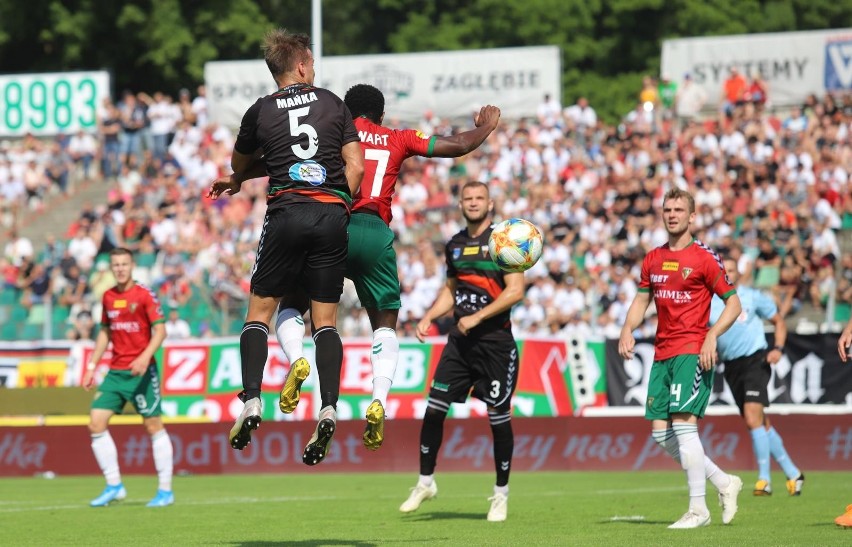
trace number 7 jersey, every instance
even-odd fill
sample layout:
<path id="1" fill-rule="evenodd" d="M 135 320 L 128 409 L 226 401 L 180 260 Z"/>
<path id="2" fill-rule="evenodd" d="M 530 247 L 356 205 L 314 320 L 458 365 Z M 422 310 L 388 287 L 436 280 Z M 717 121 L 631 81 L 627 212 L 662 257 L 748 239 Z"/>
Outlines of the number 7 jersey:
<path id="1" fill-rule="evenodd" d="M 392 218 L 391 206 L 397 180 L 402 162 L 413 155 L 432 157 L 437 137 L 425 135 L 418 131 L 409 129 L 397 130 L 384 127 L 376 124 L 364 117 L 358 117 L 354 121 L 361 143 L 365 158 L 364 166 L 365 170 L 361 185 L 354 197 L 353 212 L 364 211 L 375 211 L 388 226 Z"/>

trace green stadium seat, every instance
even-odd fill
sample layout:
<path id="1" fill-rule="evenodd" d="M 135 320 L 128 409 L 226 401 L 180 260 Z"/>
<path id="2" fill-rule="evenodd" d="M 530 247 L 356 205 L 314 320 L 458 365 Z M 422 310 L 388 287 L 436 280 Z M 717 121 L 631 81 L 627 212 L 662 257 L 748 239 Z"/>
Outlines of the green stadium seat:
<path id="1" fill-rule="evenodd" d="M 11 309 L 10 320 L 15 323 L 24 322 L 27 318 L 29 313 L 27 309 L 21 305 L 17 303 L 13 304 Z"/>
<path id="2" fill-rule="evenodd" d="M 46 316 L 46 312 L 44 304 L 34 304 L 30 309 L 27 318 L 27 324 L 41 325 L 45 322 Z"/>
<path id="3" fill-rule="evenodd" d="M 0 291 L 0 305 L 9 305 L 17 303 L 19 300 L 19 295 L 17 290 L 13 288 L 5 288 Z"/>
<path id="4" fill-rule="evenodd" d="M 59 322 L 66 322 L 69 316 L 70 312 L 70 306 L 54 306 L 52 312 L 52 320 L 54 323 Z"/>
<path id="5" fill-rule="evenodd" d="M 43 331 L 43 327 L 42 325 L 26 323 L 21 331 L 19 338 L 23 340 L 37 340 L 42 339 Z"/>
<path id="6" fill-rule="evenodd" d="M 18 325 L 13 322 L 4 323 L 0 329 L 0 339 L 8 341 L 16 341 L 18 338 Z"/>
<path id="7" fill-rule="evenodd" d="M 225 334 L 232 335 L 241 334 L 245 321 L 244 317 L 240 317 L 232 320 L 229 326 L 228 332 Z"/>
<path id="8" fill-rule="evenodd" d="M 762 266 L 758 272 L 754 284 L 755 288 L 766 289 L 777 286 L 780 280 L 780 268 L 777 266 Z"/>
<path id="9" fill-rule="evenodd" d="M 144 253 L 138 254 L 135 258 L 135 262 L 138 266 L 150 268 L 155 264 L 156 260 L 156 253 Z"/>
<path id="10" fill-rule="evenodd" d="M 55 340 L 60 340 L 64 339 L 69 326 L 65 321 L 54 321 L 52 324 L 52 338 Z"/>
<path id="11" fill-rule="evenodd" d="M 838 302 L 835 307 L 834 321 L 842 324 L 846 324 L 852 316 L 852 307 L 849 303 L 843 302 Z"/>

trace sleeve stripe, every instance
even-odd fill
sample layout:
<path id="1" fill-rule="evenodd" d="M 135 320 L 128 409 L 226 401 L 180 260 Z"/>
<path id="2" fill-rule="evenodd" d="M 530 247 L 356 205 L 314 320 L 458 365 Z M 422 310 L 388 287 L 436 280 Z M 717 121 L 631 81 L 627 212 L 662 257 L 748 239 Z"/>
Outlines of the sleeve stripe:
<path id="1" fill-rule="evenodd" d="M 432 157 L 434 150 L 435 144 L 437 140 L 437 136 L 432 136 L 430 137 L 426 155 L 428 157 Z"/>
<path id="2" fill-rule="evenodd" d="M 732 289 L 723 294 L 722 297 L 723 300 L 727 300 L 729 297 L 737 293 L 736 289 L 734 288 L 732 288 Z"/>

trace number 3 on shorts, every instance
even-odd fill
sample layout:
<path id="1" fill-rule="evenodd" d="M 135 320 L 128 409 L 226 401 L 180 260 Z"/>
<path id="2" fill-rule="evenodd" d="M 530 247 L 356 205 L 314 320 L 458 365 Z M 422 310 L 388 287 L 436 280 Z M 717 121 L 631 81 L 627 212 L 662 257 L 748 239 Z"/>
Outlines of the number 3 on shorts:
<path id="1" fill-rule="evenodd" d="M 489 393 L 490 396 L 494 398 L 498 397 L 500 394 L 500 390 L 501 384 L 498 380 L 493 380 L 491 383 L 492 390 Z"/>

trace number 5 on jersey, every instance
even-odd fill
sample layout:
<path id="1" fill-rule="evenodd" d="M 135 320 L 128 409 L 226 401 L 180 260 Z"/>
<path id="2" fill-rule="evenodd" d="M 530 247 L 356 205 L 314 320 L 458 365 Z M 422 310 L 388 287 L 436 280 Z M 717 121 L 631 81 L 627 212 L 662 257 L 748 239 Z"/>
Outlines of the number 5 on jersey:
<path id="1" fill-rule="evenodd" d="M 293 153 L 301 159 L 310 159 L 315 155 L 318 149 L 318 135 L 314 127 L 309 124 L 300 124 L 298 119 L 308 115 L 311 106 L 295 109 L 289 111 L 290 134 L 295 137 L 302 135 L 308 135 L 308 145 L 306 149 L 302 145 L 296 144 L 291 146 Z"/>

